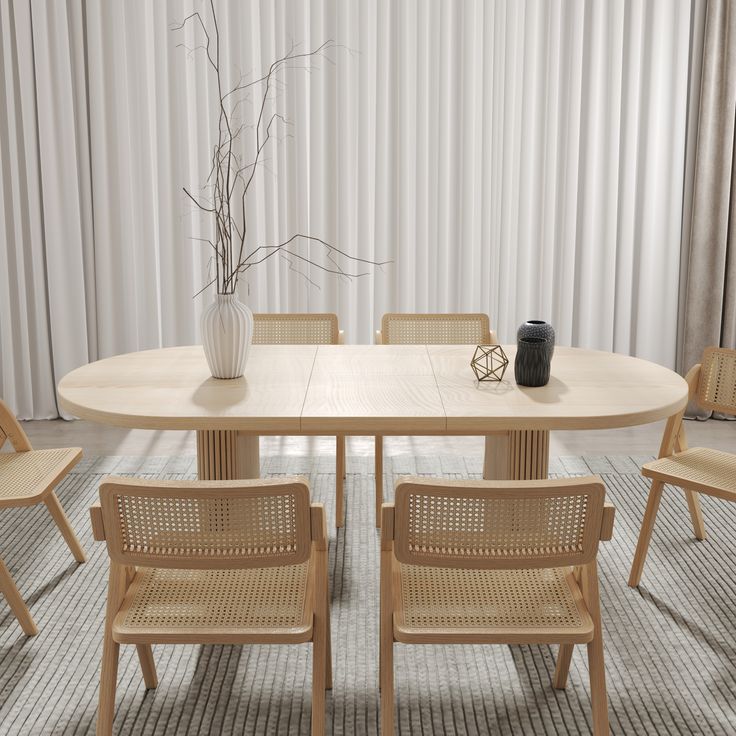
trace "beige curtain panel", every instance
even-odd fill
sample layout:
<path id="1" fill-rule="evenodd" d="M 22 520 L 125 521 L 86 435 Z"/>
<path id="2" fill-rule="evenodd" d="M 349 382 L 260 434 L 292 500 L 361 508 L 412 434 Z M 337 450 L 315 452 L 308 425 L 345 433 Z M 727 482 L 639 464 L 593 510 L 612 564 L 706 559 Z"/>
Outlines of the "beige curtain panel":
<path id="1" fill-rule="evenodd" d="M 696 130 L 696 151 L 692 177 L 692 209 L 689 229 L 684 230 L 687 264 L 683 294 L 682 337 L 679 368 L 683 372 L 699 361 L 704 348 L 711 345 L 736 348 L 736 168 L 733 163 L 736 149 L 736 5 L 731 0 L 709 0 L 705 12 L 699 106 Z M 704 410 L 691 407 L 693 416 L 704 417 L 709 416 Z"/>

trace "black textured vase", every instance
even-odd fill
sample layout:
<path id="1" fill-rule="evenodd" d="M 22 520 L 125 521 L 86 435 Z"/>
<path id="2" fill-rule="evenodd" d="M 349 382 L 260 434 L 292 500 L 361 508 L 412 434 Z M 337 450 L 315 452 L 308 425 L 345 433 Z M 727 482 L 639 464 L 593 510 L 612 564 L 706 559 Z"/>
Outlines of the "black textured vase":
<path id="1" fill-rule="evenodd" d="M 546 339 L 534 337 L 527 337 L 518 339 L 517 351 L 514 366 L 516 384 L 523 386 L 532 387 L 544 386 L 549 382 L 551 362 L 549 345 Z"/>
<path id="2" fill-rule="evenodd" d="M 548 343 L 547 347 L 550 361 L 553 355 L 555 343 L 555 332 L 552 326 L 547 322 L 540 320 L 528 320 L 520 326 L 517 331 L 517 340 L 524 338 L 540 338 L 546 340 Z"/>

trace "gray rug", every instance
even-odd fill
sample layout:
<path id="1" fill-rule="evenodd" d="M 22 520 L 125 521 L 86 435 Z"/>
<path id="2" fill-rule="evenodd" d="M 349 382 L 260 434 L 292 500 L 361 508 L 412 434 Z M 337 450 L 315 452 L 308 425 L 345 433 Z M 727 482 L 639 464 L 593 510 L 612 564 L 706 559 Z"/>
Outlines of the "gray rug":
<path id="1" fill-rule="evenodd" d="M 615 734 L 736 734 L 736 591 L 733 584 L 736 565 L 736 505 L 704 499 L 704 511 L 710 539 L 702 544 L 692 540 L 684 497 L 669 489 L 663 502 L 641 591 L 628 589 L 626 579 L 648 487 L 637 472 L 644 458 L 557 458 L 551 465 L 553 475 L 601 473 L 618 512 L 614 541 L 601 546 L 600 563 L 611 730 Z M 76 566 L 43 507 L 3 511 L 0 515 L 0 550 L 40 626 L 40 635 L 27 639 L 0 598 L 0 734 L 94 734 L 106 581 L 105 545 L 92 542 L 87 510 L 105 473 L 137 474 L 148 477 L 192 478 L 196 470 L 193 457 L 151 458 L 104 457 L 84 460 L 59 487 L 59 495 L 91 557 L 87 564 Z M 305 646 L 154 646 L 160 684 L 156 691 L 144 690 L 134 647 L 122 647 L 115 731 L 125 734 L 309 734 L 311 649 Z M 397 731 L 402 734 L 588 734 L 590 708 L 585 651 L 575 651 L 567 691 L 552 690 L 555 648 L 544 646 L 396 647 Z M 309 476 L 314 498 L 327 504 L 331 530 L 330 553 L 335 683 L 328 697 L 328 734 L 378 734 L 378 537 L 373 525 L 372 465 L 369 458 L 348 459 L 347 528 L 334 534 L 334 458 L 265 458 L 262 471 L 270 475 L 299 473 Z M 411 473 L 479 478 L 481 459 L 409 457 L 386 459 L 386 485 L 391 488 L 394 475 Z"/>

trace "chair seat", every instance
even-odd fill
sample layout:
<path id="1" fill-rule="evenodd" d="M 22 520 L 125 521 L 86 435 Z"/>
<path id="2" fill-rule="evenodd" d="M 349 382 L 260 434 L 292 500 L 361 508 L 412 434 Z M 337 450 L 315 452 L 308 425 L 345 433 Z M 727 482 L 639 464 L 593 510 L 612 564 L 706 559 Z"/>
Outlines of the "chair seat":
<path id="1" fill-rule="evenodd" d="M 82 455 L 82 448 L 63 448 L 59 449 L 35 450 L 20 452 L 0 453 L 0 508 L 5 507 L 32 505 L 39 502 L 74 465 L 78 462 Z"/>
<path id="2" fill-rule="evenodd" d="M 642 468 L 642 474 L 647 477 L 692 490 L 703 492 L 710 495 L 730 500 L 736 500 L 736 454 L 705 448 L 692 448 L 683 452 L 647 463 Z"/>
<path id="3" fill-rule="evenodd" d="M 593 638 L 594 626 L 571 568 L 515 570 L 482 570 L 428 567 L 396 563 L 394 578 L 396 586 L 396 598 L 394 602 L 394 636 L 397 641 L 409 643 L 585 643 Z"/>
<path id="4" fill-rule="evenodd" d="M 313 577 L 309 562 L 296 565 L 250 569 L 190 570 L 159 568 L 139 568 L 113 624 L 113 639 L 121 643 L 296 643 L 311 640 L 313 615 Z"/>

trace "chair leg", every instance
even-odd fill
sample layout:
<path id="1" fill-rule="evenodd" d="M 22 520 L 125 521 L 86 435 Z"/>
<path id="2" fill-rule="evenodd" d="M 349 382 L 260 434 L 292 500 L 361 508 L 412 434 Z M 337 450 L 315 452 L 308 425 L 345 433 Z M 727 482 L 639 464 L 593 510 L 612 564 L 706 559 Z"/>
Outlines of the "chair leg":
<path id="1" fill-rule="evenodd" d="M 593 736 L 609 736 L 609 723 L 604 661 L 603 639 L 597 568 L 595 561 L 584 567 L 582 577 L 582 593 L 594 624 L 594 637 L 587 645 L 592 708 Z"/>
<path id="2" fill-rule="evenodd" d="M 597 629 L 595 637 L 587 646 L 589 665 L 592 710 L 593 730 L 593 736 L 609 736 L 609 724 L 603 648 L 601 629 Z"/>
<path id="3" fill-rule="evenodd" d="M 656 480 L 652 482 L 650 490 L 646 509 L 634 557 L 628 583 L 629 587 L 635 587 L 639 585 L 657 513 L 661 499 L 662 492 L 664 483 Z"/>
<path id="4" fill-rule="evenodd" d="M 124 597 L 127 586 L 126 579 L 129 571 L 123 566 L 110 561 L 110 566 L 105 620 L 98 714 L 96 732 L 97 736 L 111 736 L 113 726 L 120 645 L 112 637 L 112 624 Z"/>
<path id="5" fill-rule="evenodd" d="M 706 540 L 706 534 L 702 512 L 699 493 L 685 489 L 685 494 L 693 527 L 695 537 L 699 540 Z"/>
<path id="6" fill-rule="evenodd" d="M 375 435 L 375 448 L 374 452 L 375 458 L 375 501 L 376 507 L 375 511 L 376 517 L 376 528 L 380 528 L 381 524 L 381 509 L 383 502 L 383 438 L 379 435 Z"/>
<path id="7" fill-rule="evenodd" d="M 158 682 L 157 675 L 151 645 L 147 644 L 137 644 L 136 648 L 141 667 L 146 689 L 156 689 Z"/>
<path id="8" fill-rule="evenodd" d="M 326 660 L 325 675 L 325 688 L 331 690 L 333 686 L 332 655 L 331 638 L 330 608 L 329 597 L 329 593 L 328 592 L 326 610 L 326 639 L 325 656 Z"/>
<path id="9" fill-rule="evenodd" d="M 53 491 L 47 495 L 44 501 L 51 515 L 61 532 L 76 561 L 81 563 L 86 561 L 86 556 L 76 535 L 56 495 Z"/>
<path id="10" fill-rule="evenodd" d="M 24 633 L 28 636 L 35 636 L 38 632 L 36 625 L 30 613 L 7 568 L 2 560 L 0 560 L 0 591 L 6 599 L 11 609 L 18 621 Z"/>
<path id="11" fill-rule="evenodd" d="M 313 642 L 312 705 L 311 732 L 312 736 L 323 736 L 325 725 L 325 703 L 327 650 L 325 624 L 315 620 L 314 637 Z"/>
<path id="12" fill-rule="evenodd" d="M 380 695 L 381 729 L 381 736 L 393 736 L 394 732 L 394 683 L 393 660 L 393 632 L 387 627 L 382 627 L 381 636 L 379 670 L 380 668 Z"/>
<path id="13" fill-rule="evenodd" d="M 386 529 L 382 523 L 381 540 L 380 588 L 379 651 L 379 677 L 381 732 L 382 736 L 394 736 L 394 671 L 393 656 L 394 638 L 393 619 L 394 615 L 393 604 L 393 586 L 392 582 L 394 573 L 393 530 L 393 515 L 388 509 L 385 517 Z"/>
<path id="14" fill-rule="evenodd" d="M 97 736 L 108 736 L 112 734 L 115 706 L 115 698 L 118 669 L 119 649 L 120 645 L 112 639 L 112 635 L 106 632 L 104 639 L 98 715 L 96 731 Z"/>
<path id="15" fill-rule="evenodd" d="M 345 437 L 336 436 L 336 528 L 340 528 L 344 526 L 345 518 L 344 491 L 345 463 Z"/>
<path id="16" fill-rule="evenodd" d="M 136 648 L 145 684 L 147 689 L 156 689 L 158 682 L 155 664 L 153 656 L 151 644 L 137 644 Z M 125 566 L 125 588 L 127 589 L 133 582 L 136 574 L 136 570 L 135 566 Z"/>
<path id="17" fill-rule="evenodd" d="M 574 644 L 561 644 L 559 648 L 555 671 L 553 679 L 553 687 L 556 689 L 563 689 L 566 687 L 570 665 L 574 647 Z"/>

